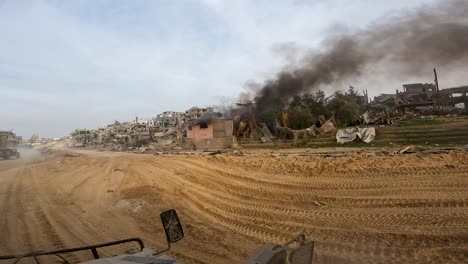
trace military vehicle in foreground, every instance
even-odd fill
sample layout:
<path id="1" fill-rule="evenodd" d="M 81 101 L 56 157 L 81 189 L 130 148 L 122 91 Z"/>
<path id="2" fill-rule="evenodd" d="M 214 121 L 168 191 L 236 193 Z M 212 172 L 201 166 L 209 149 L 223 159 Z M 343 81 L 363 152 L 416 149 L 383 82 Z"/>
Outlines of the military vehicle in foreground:
<path id="1" fill-rule="evenodd" d="M 39 257 L 44 256 L 54 256 L 64 264 L 73 264 L 62 254 L 74 252 L 85 251 L 90 250 L 95 259 L 79 263 L 84 264 L 137 264 L 141 263 L 152 264 L 181 264 L 183 263 L 165 254 L 170 250 L 171 244 L 181 240 L 184 236 L 182 225 L 176 212 L 173 208 L 160 214 L 161 219 L 165 232 L 167 244 L 167 248 L 163 250 L 146 249 L 141 238 L 132 238 L 87 246 L 74 248 L 45 251 L 37 251 L 16 255 L 10 255 L 0 256 L 0 264 L 2 260 L 13 260 L 13 263 L 18 263 L 27 258 L 32 258 L 38 264 L 42 263 Z M 313 255 L 314 241 L 306 241 L 305 236 L 302 234 L 281 245 L 277 244 L 267 244 L 256 251 L 256 253 L 246 260 L 244 264 L 311 264 Z M 134 250 L 130 250 L 123 254 L 107 258 L 100 258 L 98 249 L 131 242 L 137 243 L 140 247 Z"/>
<path id="2" fill-rule="evenodd" d="M 20 152 L 18 152 L 17 148 L 18 144 L 18 140 L 16 136 L 13 132 L 9 131 L 0 131 L 0 158 L 6 159 L 15 158 L 19 159 L 20 157 Z"/>

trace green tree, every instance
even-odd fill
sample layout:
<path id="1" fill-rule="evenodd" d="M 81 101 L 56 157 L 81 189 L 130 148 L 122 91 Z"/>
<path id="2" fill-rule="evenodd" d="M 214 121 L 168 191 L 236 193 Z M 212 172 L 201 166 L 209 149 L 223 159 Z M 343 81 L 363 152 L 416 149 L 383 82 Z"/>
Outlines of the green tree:
<path id="1" fill-rule="evenodd" d="M 326 118 L 332 117 L 328 110 L 326 106 L 325 97 L 325 93 L 320 90 L 313 94 L 308 93 L 301 96 L 295 95 L 291 100 L 288 106 L 289 118 L 289 124 L 290 128 L 295 129 L 303 129 L 309 127 L 316 122 L 317 118 L 322 115 Z"/>
<path id="2" fill-rule="evenodd" d="M 299 95 L 294 95 L 290 103 L 289 104 L 289 108 L 304 107 L 304 97 L 303 97 Z"/>
<path id="3" fill-rule="evenodd" d="M 328 112 L 334 115 L 336 121 L 338 125 L 342 126 L 350 123 L 358 119 L 359 115 L 358 106 L 349 96 L 338 93 L 335 97 L 327 103 L 327 108 Z"/>
<path id="4" fill-rule="evenodd" d="M 274 123 L 275 120 L 281 120 L 281 114 L 283 110 L 280 106 L 273 106 L 259 113 L 256 113 L 256 118 L 258 122 L 263 123 L 270 124 Z"/>
<path id="5" fill-rule="evenodd" d="M 306 108 L 302 106 L 297 106 L 288 110 L 289 114 L 289 124 L 290 128 L 295 129 L 302 129 L 306 128 L 310 126 L 314 123 L 314 117 L 310 110 L 311 109 Z"/>
<path id="6" fill-rule="evenodd" d="M 325 103 L 325 95 L 323 91 L 319 90 L 315 95 L 307 94 L 306 93 L 303 97 L 303 105 L 310 110 L 311 114 L 316 117 L 322 115 L 326 117 L 330 116 L 329 115 Z"/>

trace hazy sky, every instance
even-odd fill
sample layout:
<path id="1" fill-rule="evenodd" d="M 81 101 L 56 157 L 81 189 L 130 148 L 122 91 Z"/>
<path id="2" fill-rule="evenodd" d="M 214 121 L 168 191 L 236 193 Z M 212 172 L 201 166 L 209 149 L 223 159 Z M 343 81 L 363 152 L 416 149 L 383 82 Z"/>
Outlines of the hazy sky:
<path id="1" fill-rule="evenodd" d="M 316 46 L 334 25 L 362 28 L 377 18 L 404 9 L 410 9 L 432 2 L 428 0 L 363 0 L 359 1 L 345 0 L 286 1 L 216 0 L 144 1 L 92 0 L 46 1 L 0 0 L 0 129 L 12 129 L 26 138 L 35 132 L 44 137 L 56 137 L 66 135 L 76 128 L 93 128 L 110 123 L 115 120 L 126 121 L 138 116 L 149 117 L 167 110 L 184 111 L 194 105 L 205 106 L 215 105 L 235 99 L 248 79 L 261 81 L 272 76 L 296 54 L 281 54 L 279 47 L 293 43 L 298 52 Z"/>

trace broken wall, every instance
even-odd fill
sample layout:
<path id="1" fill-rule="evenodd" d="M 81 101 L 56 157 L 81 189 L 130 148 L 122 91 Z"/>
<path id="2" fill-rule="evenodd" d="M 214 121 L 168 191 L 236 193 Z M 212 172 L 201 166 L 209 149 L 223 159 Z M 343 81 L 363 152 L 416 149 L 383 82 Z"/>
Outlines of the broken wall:
<path id="1" fill-rule="evenodd" d="M 194 141 L 193 142 L 197 149 L 205 150 L 224 149 L 229 148 L 232 144 L 233 126 L 234 128 L 233 120 L 215 119 L 208 126 L 208 128 L 200 129 L 200 125 L 193 126 L 191 131 L 189 129 L 187 136 Z M 192 132 L 191 137 L 189 136 L 189 132 Z"/>
<path id="2" fill-rule="evenodd" d="M 206 128 L 203 128 L 199 125 L 201 124 L 199 124 L 192 126 L 187 132 L 187 137 L 193 140 L 194 141 L 198 141 L 200 140 L 213 138 L 213 124 L 208 124 Z"/>

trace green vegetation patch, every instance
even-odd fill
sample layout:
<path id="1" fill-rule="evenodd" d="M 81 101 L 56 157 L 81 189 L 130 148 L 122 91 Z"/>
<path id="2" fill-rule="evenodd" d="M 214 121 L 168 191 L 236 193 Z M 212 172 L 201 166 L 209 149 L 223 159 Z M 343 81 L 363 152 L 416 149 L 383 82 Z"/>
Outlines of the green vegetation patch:
<path id="1" fill-rule="evenodd" d="M 406 119 L 404 120 L 400 120 L 398 121 L 398 125 L 404 126 L 408 126 L 427 125 L 434 125 L 445 124 L 449 122 L 443 120 L 437 119 Z"/>

